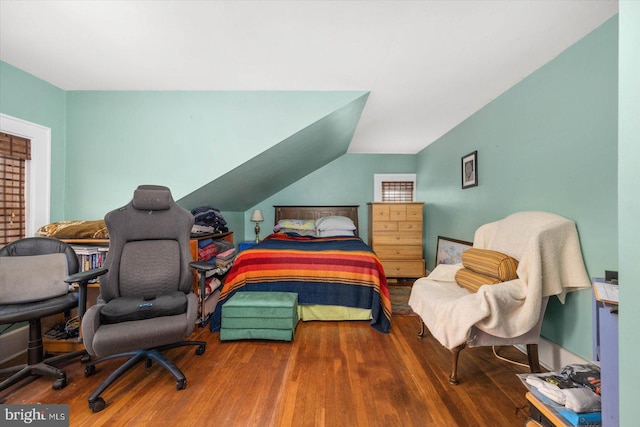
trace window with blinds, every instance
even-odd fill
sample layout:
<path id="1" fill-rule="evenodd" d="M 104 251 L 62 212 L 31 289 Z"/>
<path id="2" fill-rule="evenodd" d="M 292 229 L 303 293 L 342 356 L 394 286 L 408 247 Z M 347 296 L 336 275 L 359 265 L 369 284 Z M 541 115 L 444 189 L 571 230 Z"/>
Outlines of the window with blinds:
<path id="1" fill-rule="evenodd" d="M 413 202 L 414 186 L 414 182 L 410 181 L 382 181 L 382 202 Z"/>
<path id="2" fill-rule="evenodd" d="M 26 203 L 25 190 L 26 162 L 31 159 L 30 140 L 0 132 L 0 241 L 0 246 L 24 237 L 26 233 Z"/>

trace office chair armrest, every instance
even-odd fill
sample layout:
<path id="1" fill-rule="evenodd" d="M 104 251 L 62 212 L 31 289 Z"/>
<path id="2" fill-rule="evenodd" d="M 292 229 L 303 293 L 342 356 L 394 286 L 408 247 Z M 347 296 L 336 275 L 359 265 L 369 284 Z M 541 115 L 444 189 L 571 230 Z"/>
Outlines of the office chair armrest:
<path id="1" fill-rule="evenodd" d="M 108 272 L 108 269 L 103 267 L 93 269 L 76 273 L 71 275 L 64 280 L 68 284 L 77 283 L 81 285 L 88 283 L 88 281 L 95 279 L 103 275 Z"/>
<path id="2" fill-rule="evenodd" d="M 78 315 L 81 319 L 83 317 L 86 311 L 87 301 L 87 286 L 89 281 L 97 278 L 108 272 L 108 268 L 103 267 L 93 269 L 76 273 L 71 275 L 64 280 L 67 283 L 71 285 L 77 283 L 79 286 Z"/>
<path id="3" fill-rule="evenodd" d="M 203 272 L 205 271 L 209 271 L 217 268 L 218 267 L 214 264 L 209 263 L 205 262 L 194 262 L 189 262 L 189 266 Z"/>

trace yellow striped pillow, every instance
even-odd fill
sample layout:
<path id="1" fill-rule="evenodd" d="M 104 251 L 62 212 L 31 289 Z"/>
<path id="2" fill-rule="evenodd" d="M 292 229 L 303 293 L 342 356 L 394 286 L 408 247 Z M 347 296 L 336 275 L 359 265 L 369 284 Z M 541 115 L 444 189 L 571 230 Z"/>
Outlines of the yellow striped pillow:
<path id="1" fill-rule="evenodd" d="M 518 261 L 512 257 L 496 251 L 474 248 L 470 248 L 462 253 L 462 262 L 464 267 L 480 274 L 496 278 L 502 281 L 507 281 L 517 279 L 517 273 Z"/>
<path id="2" fill-rule="evenodd" d="M 499 279 L 478 273 L 466 268 L 462 268 L 457 271 L 455 277 L 456 282 L 461 286 L 465 288 L 470 292 L 474 293 L 478 290 L 480 286 L 487 284 L 496 284 L 501 282 Z"/>

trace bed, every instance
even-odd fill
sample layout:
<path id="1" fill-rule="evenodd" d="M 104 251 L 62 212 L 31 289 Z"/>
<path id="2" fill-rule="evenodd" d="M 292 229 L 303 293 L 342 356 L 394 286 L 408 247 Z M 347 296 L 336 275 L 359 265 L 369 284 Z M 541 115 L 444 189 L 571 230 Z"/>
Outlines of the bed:
<path id="1" fill-rule="evenodd" d="M 285 228 L 266 237 L 263 241 L 239 254 L 227 276 L 220 295 L 220 301 L 211 317 L 210 326 L 211 331 L 219 331 L 222 305 L 237 291 L 278 291 L 298 293 L 301 320 L 368 320 L 373 328 L 386 334 L 389 330 L 391 317 L 391 304 L 385 275 L 381 263 L 371 248 L 357 236 L 358 218 L 357 206 L 275 206 L 275 228 L 291 220 L 328 220 L 350 218 L 354 226 L 352 237 L 329 231 L 330 236 L 316 237 Z"/>

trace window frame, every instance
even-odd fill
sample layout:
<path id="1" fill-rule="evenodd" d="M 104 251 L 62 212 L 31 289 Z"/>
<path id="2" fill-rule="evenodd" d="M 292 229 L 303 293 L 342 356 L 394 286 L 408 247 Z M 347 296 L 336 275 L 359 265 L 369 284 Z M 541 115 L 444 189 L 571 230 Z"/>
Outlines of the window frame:
<path id="1" fill-rule="evenodd" d="M 26 162 L 25 191 L 26 199 L 25 214 L 26 226 L 25 232 L 27 237 L 35 236 L 39 227 L 50 223 L 51 154 L 51 129 L 37 124 L 4 114 L 0 113 L 0 131 L 32 140 L 31 141 L 31 160 Z"/>
<path id="2" fill-rule="evenodd" d="M 416 201 L 416 191 L 417 187 L 416 182 L 416 174 L 374 174 L 374 202 L 382 202 L 382 182 L 413 182 L 413 188 L 412 201 Z"/>
<path id="3" fill-rule="evenodd" d="M 0 143 L 0 167 L 3 181 L 0 187 L 0 246 L 26 236 L 26 163 L 31 160 L 30 149 L 31 144 L 29 139 L 2 132 L 2 136 Z"/>

